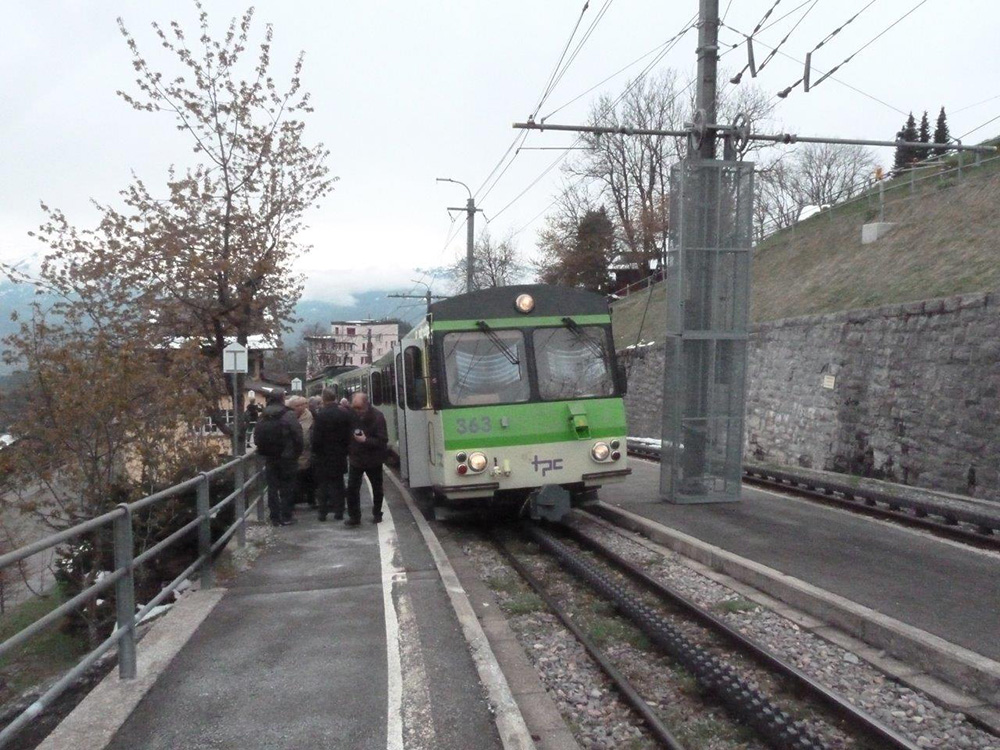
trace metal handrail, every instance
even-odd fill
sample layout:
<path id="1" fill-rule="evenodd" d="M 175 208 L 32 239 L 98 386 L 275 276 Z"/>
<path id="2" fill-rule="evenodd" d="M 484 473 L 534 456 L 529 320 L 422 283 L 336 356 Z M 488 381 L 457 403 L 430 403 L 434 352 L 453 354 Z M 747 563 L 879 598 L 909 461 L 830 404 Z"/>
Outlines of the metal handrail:
<path id="1" fill-rule="evenodd" d="M 109 637 L 83 657 L 76 665 L 0 732 L 0 748 L 4 747 L 30 722 L 48 707 L 104 654 L 117 644 L 119 677 L 124 680 L 136 678 L 136 627 L 153 609 L 174 593 L 181 583 L 200 570 L 202 589 L 214 586 L 213 556 L 236 534 L 238 546 L 244 546 L 246 521 L 255 508 L 259 520 L 263 518 L 263 487 L 247 507 L 247 493 L 263 476 L 255 453 L 233 459 L 195 477 L 131 503 L 120 505 L 113 510 L 0 556 L 0 570 L 41 552 L 113 523 L 113 547 L 115 567 L 71 599 L 23 628 L 0 644 L 0 657 L 58 621 L 67 614 L 114 586 L 115 592 L 117 628 Z M 197 517 L 139 555 L 135 555 L 132 533 L 132 519 L 135 512 L 175 497 L 193 488 L 197 489 Z M 137 612 L 135 602 L 134 570 L 196 529 L 198 534 L 198 558 Z M 213 545 L 211 539 L 211 521 L 224 507 L 235 503 L 236 519 Z M 234 472 L 234 491 L 212 506 L 210 482 L 230 472 Z"/>

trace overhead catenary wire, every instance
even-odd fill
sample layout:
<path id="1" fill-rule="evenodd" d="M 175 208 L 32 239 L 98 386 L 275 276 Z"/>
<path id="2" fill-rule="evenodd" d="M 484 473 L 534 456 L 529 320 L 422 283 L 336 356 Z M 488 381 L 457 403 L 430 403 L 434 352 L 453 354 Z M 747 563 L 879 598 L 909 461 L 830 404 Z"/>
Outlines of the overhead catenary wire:
<path id="1" fill-rule="evenodd" d="M 694 27 L 692 23 L 697 16 L 695 15 L 683 29 L 674 36 L 635 59 L 585 91 L 551 111 L 542 118 L 543 122 L 564 109 L 608 82 L 638 63 L 655 53 L 659 53 L 652 63 L 654 65 L 675 46 L 679 39 Z"/>
<path id="2" fill-rule="evenodd" d="M 847 57 L 824 74 L 816 81 L 810 87 L 815 88 L 883 36 L 927 2 L 927 0 L 920 0 L 916 5 Z M 785 98 L 796 88 L 806 80 L 809 73 L 808 67 L 810 56 L 824 44 L 848 25 L 877 0 L 872 0 L 844 24 L 833 32 L 812 50 L 807 55 L 806 68 L 802 76 L 797 81 L 778 93 L 778 97 Z"/>
<path id="3" fill-rule="evenodd" d="M 557 86 L 580 53 L 583 47 L 594 33 L 594 31 L 612 4 L 613 0 L 605 0 L 604 4 L 581 39 L 576 46 L 552 85 L 553 90 Z"/>
<path id="4" fill-rule="evenodd" d="M 954 116 L 955 115 L 989 102 L 1000 98 L 1000 94 L 997 94 L 977 102 L 952 111 L 950 114 Z"/>
<path id="5" fill-rule="evenodd" d="M 584 16 L 590 5 L 589 0 L 585 0 L 575 24 L 552 71 L 535 108 L 532 113 L 531 120 L 536 116 L 554 87 L 557 75 L 582 21 Z"/>
<path id="6" fill-rule="evenodd" d="M 831 80 L 843 86 L 904 116 L 908 115 L 907 111 L 893 105 L 874 95 L 840 79 L 831 76 Z M 800 65 L 805 65 L 804 61 L 783 51 L 779 51 L 778 54 Z M 724 25 L 724 27 L 742 36 L 746 36 L 743 32 L 729 25 Z M 758 40 L 756 41 L 767 49 L 773 49 L 773 47 Z M 820 69 L 813 68 L 816 72 L 823 73 Z"/>
<path id="7" fill-rule="evenodd" d="M 679 41 L 685 32 L 691 28 L 690 20 L 681 31 L 674 35 L 668 43 L 670 46 L 657 55 L 625 88 L 607 108 L 602 114 L 607 114 L 625 98 L 631 90 L 643 80 L 655 66 Z M 493 221 L 504 213 L 539 182 L 566 157 L 571 149 L 577 146 L 582 139 L 582 135 L 578 135 L 566 150 L 562 153 L 551 163 L 524 189 L 493 216 Z M 671 99 L 670 104 L 688 90 L 694 84 L 693 80 Z"/>
<path id="8" fill-rule="evenodd" d="M 960 141 L 965 138 L 969 135 L 998 120 L 1000 120 L 1000 115 L 997 115 L 988 120 L 980 125 L 965 133 L 956 139 Z"/>

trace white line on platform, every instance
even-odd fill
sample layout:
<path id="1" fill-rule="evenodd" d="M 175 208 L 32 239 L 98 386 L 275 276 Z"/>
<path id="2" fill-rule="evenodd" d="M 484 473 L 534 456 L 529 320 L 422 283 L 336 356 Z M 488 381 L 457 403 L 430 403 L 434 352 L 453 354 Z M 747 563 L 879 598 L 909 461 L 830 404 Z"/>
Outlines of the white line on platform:
<path id="1" fill-rule="evenodd" d="M 382 587 L 386 636 L 388 683 L 387 718 L 387 750 L 403 750 L 402 697 L 402 674 L 400 648 L 399 620 L 393 595 L 395 583 L 405 581 L 406 572 L 396 564 L 395 558 L 398 547 L 398 539 L 390 510 L 387 503 L 382 504 L 383 521 L 377 525 L 382 576 Z M 363 479 L 371 494 L 371 486 L 366 474 Z"/>
<path id="2" fill-rule="evenodd" d="M 485 687 L 493 711 L 500 740 L 504 750 L 535 750 L 536 746 L 494 653 L 464 589 L 440 542 L 411 497 L 410 492 L 391 471 L 386 471 L 387 476 L 399 490 L 431 554 L 469 646 L 470 652 L 481 681 Z"/>

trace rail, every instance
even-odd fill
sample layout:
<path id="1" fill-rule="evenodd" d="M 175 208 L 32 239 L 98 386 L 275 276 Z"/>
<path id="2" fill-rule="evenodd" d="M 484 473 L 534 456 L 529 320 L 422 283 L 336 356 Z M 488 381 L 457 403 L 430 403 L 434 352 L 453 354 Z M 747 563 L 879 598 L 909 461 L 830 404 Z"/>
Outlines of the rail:
<path id="1" fill-rule="evenodd" d="M 120 504 L 113 510 L 0 556 L 0 571 L 38 553 L 111 525 L 113 529 L 114 568 L 78 594 L 0 643 L 0 657 L 59 621 L 65 616 L 113 587 L 116 607 L 116 627 L 113 633 L 92 650 L 0 732 L 0 748 L 4 747 L 106 653 L 117 646 L 119 677 L 125 681 L 137 677 L 136 628 L 153 609 L 161 604 L 186 580 L 197 572 L 203 589 L 214 586 L 213 556 L 236 534 L 238 546 L 245 545 L 246 520 L 256 508 L 258 519 L 263 517 L 261 470 L 255 453 L 237 458 L 179 484 L 131 503 Z M 196 490 L 196 518 L 139 555 L 134 554 L 132 514 L 176 497 L 192 489 Z M 135 570 L 195 530 L 198 538 L 198 557 L 137 612 L 135 600 Z M 211 537 L 211 521 L 228 505 L 234 505 L 235 520 L 213 544 Z M 212 505 L 211 480 L 230 474 L 234 476 L 233 491 Z M 247 507 L 248 491 L 255 496 Z"/>
<path id="2" fill-rule="evenodd" d="M 895 513 L 905 510 L 911 512 L 917 520 L 933 517 L 941 519 L 941 525 L 954 527 L 961 523 L 975 527 L 977 535 L 985 539 L 995 538 L 1000 530 L 1000 508 L 996 511 L 991 511 L 972 502 L 943 497 L 934 499 L 930 490 L 919 490 L 925 497 L 907 496 L 905 486 L 898 493 L 857 485 L 847 477 L 842 481 L 832 478 L 744 462 L 743 475 L 749 479 L 763 480 L 786 486 L 790 489 L 800 488 L 827 496 L 838 494 L 849 500 L 859 500 L 871 509 L 881 506 Z M 658 460 L 660 456 L 660 447 L 647 441 L 630 438 L 627 442 L 629 453 Z"/>

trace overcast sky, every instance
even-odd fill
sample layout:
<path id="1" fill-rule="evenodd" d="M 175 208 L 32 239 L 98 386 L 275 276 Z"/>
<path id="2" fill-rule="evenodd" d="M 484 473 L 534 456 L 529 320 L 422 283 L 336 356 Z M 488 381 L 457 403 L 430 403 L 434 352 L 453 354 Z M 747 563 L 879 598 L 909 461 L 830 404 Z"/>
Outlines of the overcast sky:
<path id="1" fill-rule="evenodd" d="M 583 6 L 582 0 L 485 0 L 401 2 L 381 0 L 263 0 L 257 3 L 257 32 L 265 22 L 274 24 L 276 70 L 285 72 L 300 49 L 306 53 L 304 81 L 316 108 L 307 125 L 307 139 L 324 142 L 331 151 L 329 167 L 340 180 L 321 208 L 309 216 L 310 229 L 302 239 L 315 247 L 299 266 L 309 277 L 305 296 L 345 300 L 353 290 L 412 287 L 419 268 L 443 265 L 464 250 L 464 231 L 450 220 L 445 207 L 465 205 L 466 191 L 458 185 L 435 184 L 435 177 L 452 177 L 478 190 L 516 135 L 510 124 L 532 112 Z M 169 164 L 188 165 L 194 156 L 167 116 L 135 113 L 114 92 L 134 89 L 129 54 L 114 20 L 122 15 L 155 68 L 176 71 L 154 42 L 149 22 L 176 20 L 194 30 L 196 13 L 186 0 L 6 0 L 0 60 L 2 179 L 0 183 L 0 259 L 15 263 L 39 251 L 26 233 L 40 222 L 39 200 L 61 208 L 80 226 L 95 221 L 88 200 L 112 201 L 134 172 L 151 184 L 162 183 Z M 835 77 L 865 94 L 830 79 L 806 95 L 800 89 L 779 104 L 775 115 L 782 129 L 801 134 L 891 138 L 909 111 L 929 111 L 932 123 L 940 106 L 946 106 L 953 135 L 962 135 L 1000 114 L 1000 3 L 990 0 L 878 0 L 813 56 L 813 66 L 823 71 L 843 60 L 920 3 L 920 7 L 846 65 Z M 540 111 L 542 117 L 675 35 L 697 11 L 697 0 L 613 0 L 591 36 Z M 517 230 L 520 250 L 531 254 L 542 218 L 562 179 L 557 168 L 514 201 L 562 152 L 523 150 L 481 203 L 495 233 Z M 759 35 L 761 43 L 775 45 L 811 7 L 782 49 L 797 60 L 870 0 L 779 0 L 768 24 L 797 7 L 801 8 Z M 551 123 L 582 123 L 598 92 L 618 93 L 648 58 L 551 117 Z M 732 0 L 725 23 L 748 34 L 772 4 L 772 0 Z M 778 55 L 756 81 L 769 96 L 799 78 L 802 66 Z M 658 66 L 693 75 L 696 31 L 690 31 Z M 228 0 L 204 0 L 216 30 L 247 5 Z M 571 143 L 571 134 L 531 133 L 526 145 L 552 147 Z M 607 2 L 591 0 L 577 40 Z M 999 120 L 967 136 L 968 142 L 1000 134 Z M 721 61 L 730 72 L 745 63 L 745 46 Z M 723 42 L 740 41 L 734 30 L 722 29 Z M 758 63 L 767 48 L 756 46 Z"/>

